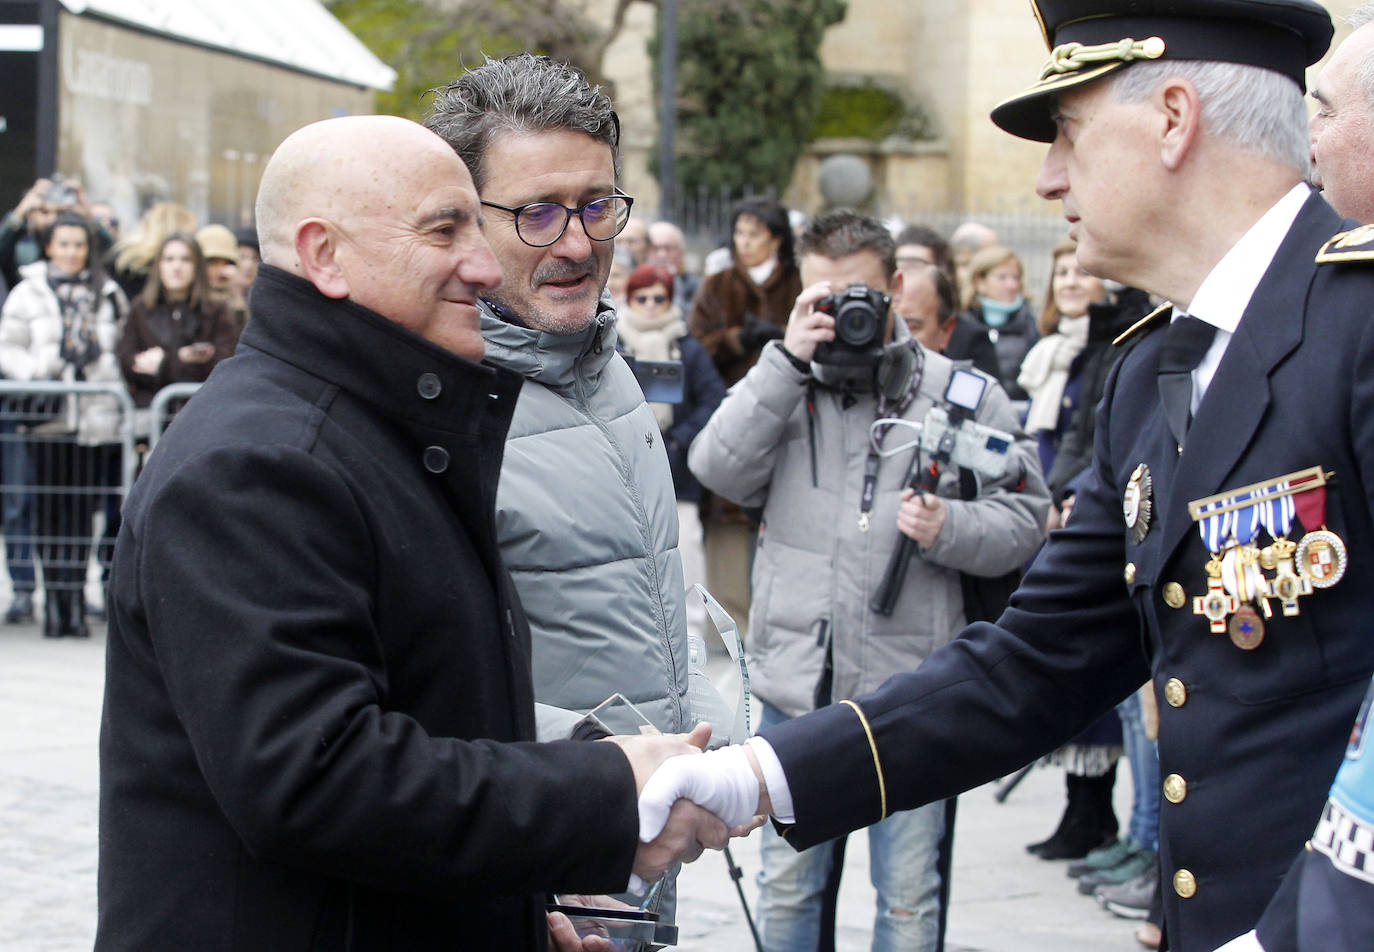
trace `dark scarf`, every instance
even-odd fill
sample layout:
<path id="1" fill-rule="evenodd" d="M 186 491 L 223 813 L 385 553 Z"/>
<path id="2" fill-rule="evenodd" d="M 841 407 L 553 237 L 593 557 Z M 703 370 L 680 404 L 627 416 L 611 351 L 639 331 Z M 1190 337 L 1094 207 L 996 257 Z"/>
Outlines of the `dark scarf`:
<path id="1" fill-rule="evenodd" d="M 99 298 L 90 285 L 91 276 L 88 269 L 72 275 L 57 274 L 49 267 L 48 281 L 58 301 L 62 327 L 60 356 L 74 368 L 78 379 L 84 379 L 84 368 L 98 358 L 100 349 L 95 332 Z"/>

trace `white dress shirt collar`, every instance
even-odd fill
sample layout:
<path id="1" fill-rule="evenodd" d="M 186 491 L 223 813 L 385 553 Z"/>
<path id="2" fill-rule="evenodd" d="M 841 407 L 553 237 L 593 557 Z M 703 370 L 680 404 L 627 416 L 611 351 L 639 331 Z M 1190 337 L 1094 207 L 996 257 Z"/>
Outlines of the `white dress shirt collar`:
<path id="1" fill-rule="evenodd" d="M 1259 219 L 1225 255 L 1205 278 L 1186 310 L 1176 305 L 1171 319 L 1176 319 L 1186 313 L 1216 327 L 1217 331 L 1211 346 L 1193 372 L 1192 412 L 1196 413 L 1234 333 L 1258 286 L 1311 192 L 1306 183 L 1298 183 Z"/>

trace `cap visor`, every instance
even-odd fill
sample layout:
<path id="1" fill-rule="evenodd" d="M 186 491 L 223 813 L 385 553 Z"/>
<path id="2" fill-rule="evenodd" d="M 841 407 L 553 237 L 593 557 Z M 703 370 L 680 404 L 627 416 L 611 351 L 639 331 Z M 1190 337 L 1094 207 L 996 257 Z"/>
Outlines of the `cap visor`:
<path id="1" fill-rule="evenodd" d="M 1112 71 L 1129 64 L 1122 62 L 1110 62 L 1091 68 L 1063 74 L 1056 74 L 1034 84 L 995 106 L 991 112 L 992 122 L 1008 133 L 1029 140 L 1051 143 L 1058 133 L 1053 117 L 1055 97 L 1060 91 L 1093 81 Z"/>

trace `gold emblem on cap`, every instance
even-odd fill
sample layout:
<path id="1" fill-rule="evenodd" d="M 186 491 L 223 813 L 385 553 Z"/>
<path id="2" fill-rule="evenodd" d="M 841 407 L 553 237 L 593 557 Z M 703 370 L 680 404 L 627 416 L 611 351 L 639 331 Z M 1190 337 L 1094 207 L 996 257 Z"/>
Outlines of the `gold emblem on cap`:
<path id="1" fill-rule="evenodd" d="M 1162 56 L 1166 49 L 1165 41 L 1158 36 L 1154 36 L 1138 42 L 1132 38 L 1124 38 L 1119 41 L 1089 46 L 1076 42 L 1061 44 L 1053 49 L 1049 60 L 1041 71 L 1040 80 L 1044 81 L 1052 76 L 1075 72 L 1087 66 L 1105 63 L 1129 63 L 1136 60 L 1154 60 Z"/>
<path id="2" fill-rule="evenodd" d="M 1167 703 L 1174 708 L 1180 708 L 1186 703 L 1187 697 L 1187 692 L 1186 687 L 1182 681 L 1176 678 L 1171 678 L 1166 683 L 1164 692 Z"/>
<path id="3" fill-rule="evenodd" d="M 1133 542 L 1138 545 L 1142 542 L 1149 532 L 1153 510 L 1152 487 L 1152 478 L 1148 466 L 1142 462 L 1134 470 L 1124 491 L 1122 506 L 1123 517 Z"/>
<path id="4" fill-rule="evenodd" d="M 1163 794 L 1170 803 L 1177 804 L 1183 802 L 1187 795 L 1187 783 L 1179 774 L 1171 774 L 1163 781 Z"/>
<path id="5" fill-rule="evenodd" d="M 1192 872 L 1186 869 L 1180 869 L 1173 875 L 1173 885 L 1178 896 L 1185 899 L 1193 897 L 1197 891 L 1197 883 L 1196 878 Z"/>
<path id="6" fill-rule="evenodd" d="M 1164 586 L 1163 593 L 1163 597 L 1166 604 L 1171 608 L 1178 609 L 1183 607 L 1187 601 L 1187 597 L 1182 585 L 1177 582 L 1169 582 Z"/>

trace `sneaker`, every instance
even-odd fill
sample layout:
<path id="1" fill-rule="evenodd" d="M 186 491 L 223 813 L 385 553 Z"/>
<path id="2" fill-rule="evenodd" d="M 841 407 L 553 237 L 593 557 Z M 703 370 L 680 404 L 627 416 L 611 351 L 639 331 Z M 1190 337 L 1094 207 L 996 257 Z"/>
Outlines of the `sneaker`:
<path id="1" fill-rule="evenodd" d="M 32 593 L 25 590 L 16 591 L 9 607 L 4 616 L 4 623 L 9 624 L 15 624 L 31 622 L 34 616 Z"/>
<path id="2" fill-rule="evenodd" d="M 1129 881 L 1112 885 L 1104 885 L 1098 888 L 1095 894 L 1100 904 L 1110 912 L 1118 917 L 1130 919 L 1146 919 L 1159 882 L 1156 869 L 1152 867 L 1148 871 Z"/>
<path id="3" fill-rule="evenodd" d="M 1073 878 L 1077 878 L 1088 873 L 1113 867 L 1125 860 L 1130 854 L 1140 848 L 1130 838 L 1120 838 L 1108 844 L 1092 850 L 1081 860 L 1070 864 L 1067 869 L 1068 875 Z"/>
<path id="4" fill-rule="evenodd" d="M 1086 874 L 1078 879 L 1078 891 L 1085 895 L 1093 895 L 1100 886 L 1120 884 L 1136 878 L 1147 872 L 1155 873 L 1157 859 L 1154 851 L 1143 848 L 1139 848 L 1115 867 Z"/>

